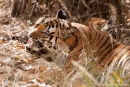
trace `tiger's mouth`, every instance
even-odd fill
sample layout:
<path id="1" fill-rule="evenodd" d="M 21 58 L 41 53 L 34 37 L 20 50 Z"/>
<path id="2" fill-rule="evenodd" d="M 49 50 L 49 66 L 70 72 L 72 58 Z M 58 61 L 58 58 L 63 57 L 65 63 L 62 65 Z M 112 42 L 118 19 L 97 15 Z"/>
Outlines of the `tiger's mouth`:
<path id="1" fill-rule="evenodd" d="M 34 45 L 33 41 L 30 37 L 30 39 L 28 39 L 27 46 L 25 46 L 31 49 L 33 49 L 33 45 Z"/>
<path id="2" fill-rule="evenodd" d="M 47 50 L 43 47 L 42 43 L 38 42 L 40 41 L 34 40 L 31 38 L 30 39 L 29 38 L 26 46 L 26 50 L 32 53 L 34 53 L 38 52 L 40 54 L 47 54 Z"/>
<path id="3" fill-rule="evenodd" d="M 37 51 L 42 48 L 43 48 L 43 43 L 41 43 L 37 40 L 33 40 L 31 37 L 29 40 L 28 38 L 28 42 L 27 47 L 28 47 L 33 50 Z"/>
<path id="4" fill-rule="evenodd" d="M 44 56 L 44 59 L 49 62 L 53 62 L 54 61 L 52 56 L 50 54 L 51 52 L 50 51 L 45 48 L 47 47 L 45 47 L 42 45 L 40 44 L 43 44 L 30 38 L 29 40 L 28 38 L 28 42 L 26 46 L 26 51 L 32 54 L 33 55 L 34 55 L 39 58 Z M 49 54 L 49 55 L 48 56 L 48 54 Z"/>

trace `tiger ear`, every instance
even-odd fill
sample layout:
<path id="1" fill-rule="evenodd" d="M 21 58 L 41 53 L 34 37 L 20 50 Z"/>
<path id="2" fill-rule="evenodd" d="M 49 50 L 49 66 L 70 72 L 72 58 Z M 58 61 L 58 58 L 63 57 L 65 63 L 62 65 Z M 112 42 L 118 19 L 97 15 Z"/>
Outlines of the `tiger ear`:
<path id="1" fill-rule="evenodd" d="M 64 10 L 60 9 L 61 10 L 58 10 L 56 17 L 56 18 L 65 19 L 66 21 L 66 12 Z"/>

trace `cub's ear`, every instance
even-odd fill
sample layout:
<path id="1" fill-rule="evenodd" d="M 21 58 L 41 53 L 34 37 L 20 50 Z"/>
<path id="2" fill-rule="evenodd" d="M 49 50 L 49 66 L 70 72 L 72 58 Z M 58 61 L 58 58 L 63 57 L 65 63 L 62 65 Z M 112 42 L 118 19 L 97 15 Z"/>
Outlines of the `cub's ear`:
<path id="1" fill-rule="evenodd" d="M 61 10 L 58 10 L 56 17 L 61 19 L 65 19 L 66 21 L 66 14 L 64 10 L 60 9 Z"/>

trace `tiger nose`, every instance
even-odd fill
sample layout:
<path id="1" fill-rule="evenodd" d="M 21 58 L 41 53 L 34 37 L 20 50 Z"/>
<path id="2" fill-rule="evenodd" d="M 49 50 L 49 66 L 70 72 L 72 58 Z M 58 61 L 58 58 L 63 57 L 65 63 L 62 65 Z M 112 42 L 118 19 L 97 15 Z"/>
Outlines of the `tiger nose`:
<path id="1" fill-rule="evenodd" d="M 31 33 L 30 32 L 28 36 L 31 38 L 33 38 L 33 34 Z"/>
<path id="2" fill-rule="evenodd" d="M 33 32 L 29 32 L 28 36 L 29 34 L 29 37 L 33 37 L 37 36 L 37 32 L 35 31 L 31 31 Z"/>
<path id="3" fill-rule="evenodd" d="M 32 38 L 35 34 L 31 33 L 28 35 Z"/>

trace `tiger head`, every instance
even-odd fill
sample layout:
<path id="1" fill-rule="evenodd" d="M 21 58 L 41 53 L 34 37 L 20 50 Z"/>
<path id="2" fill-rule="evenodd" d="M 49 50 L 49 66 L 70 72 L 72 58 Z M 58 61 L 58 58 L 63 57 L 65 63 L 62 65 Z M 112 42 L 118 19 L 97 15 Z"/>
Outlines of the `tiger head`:
<path id="1" fill-rule="evenodd" d="M 29 38 L 28 43 L 29 44 L 26 48 L 27 50 L 30 49 L 28 50 L 40 51 L 41 49 L 47 49 L 51 50 L 53 53 L 58 54 L 58 52 L 61 52 L 63 48 L 63 47 L 67 47 L 67 45 L 63 43 L 61 39 L 58 38 L 60 37 L 65 38 L 69 36 L 71 33 L 73 31 L 69 31 L 70 33 L 67 33 L 69 32 L 65 30 L 71 27 L 70 25 L 69 27 L 69 23 L 70 22 L 66 21 L 66 15 L 63 10 L 59 10 L 57 13 L 56 17 L 52 18 L 48 18 L 43 21 L 43 18 L 41 22 L 37 22 L 34 26 L 34 29 L 30 32 L 29 33 L 30 40 Z M 65 49 L 63 50 L 67 51 L 69 50 Z M 64 28 L 60 28 L 62 27 L 64 26 Z M 55 44 L 59 44 L 58 46 Z M 62 30 L 59 29 L 64 29 Z M 46 51 L 47 54 L 47 50 Z M 44 55 L 44 52 L 43 53 Z"/>

